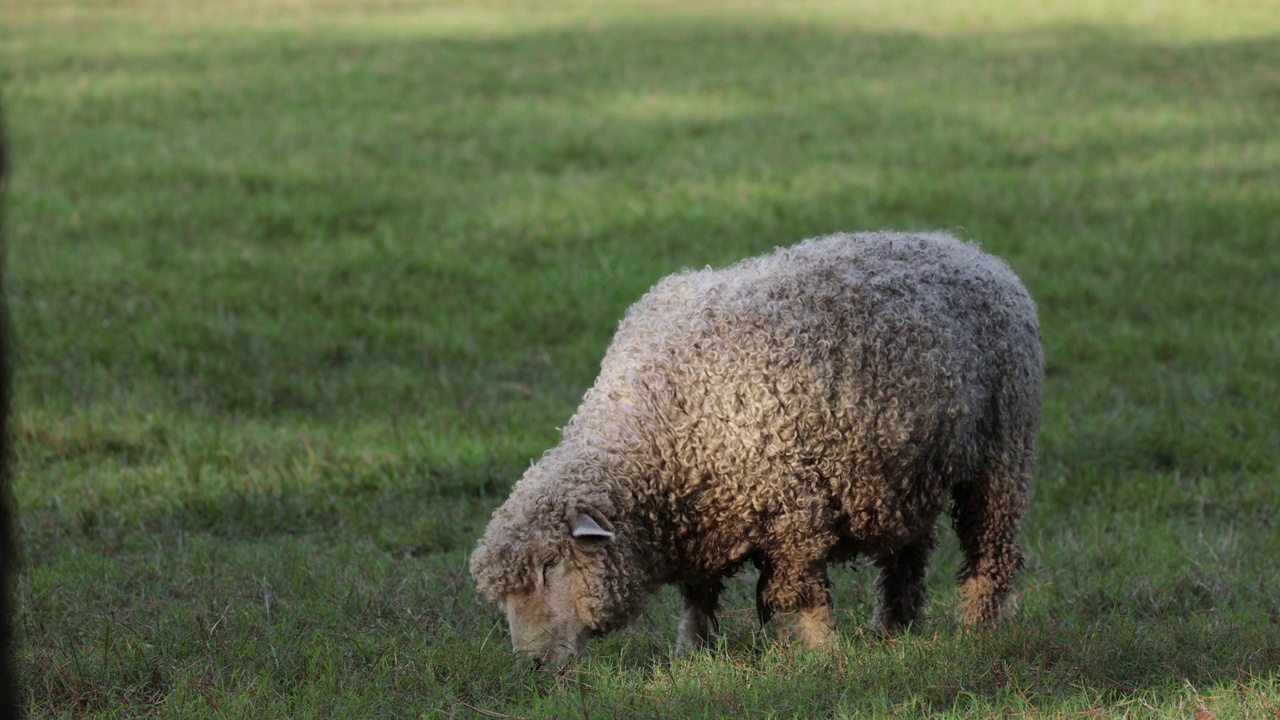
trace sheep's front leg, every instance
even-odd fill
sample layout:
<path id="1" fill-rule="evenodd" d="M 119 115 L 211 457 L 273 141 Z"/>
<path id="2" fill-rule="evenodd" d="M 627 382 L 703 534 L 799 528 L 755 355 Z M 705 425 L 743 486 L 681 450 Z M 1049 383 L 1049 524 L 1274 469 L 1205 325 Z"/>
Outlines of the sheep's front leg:
<path id="1" fill-rule="evenodd" d="M 893 632 L 923 622 L 926 597 L 926 581 L 928 560 L 937 543 L 936 530 L 931 527 L 928 532 L 893 552 L 876 557 L 873 561 L 879 570 L 876 586 L 878 598 L 877 622 L 882 631 Z"/>
<path id="2" fill-rule="evenodd" d="M 685 584 L 681 586 L 682 606 L 676 644 L 676 656 L 681 657 L 709 645 L 718 629 L 715 613 L 718 605 L 718 598 L 722 588 L 720 582 L 704 584 Z"/>
<path id="3" fill-rule="evenodd" d="M 775 611 L 785 613 L 791 616 L 782 633 L 810 648 L 821 646 L 832 641 L 834 624 L 832 619 L 828 576 L 823 565 L 793 565 L 785 563 L 760 563 L 761 574 L 757 589 L 757 603 L 762 623 L 768 621 Z"/>
<path id="4" fill-rule="evenodd" d="M 824 597 L 820 601 L 801 608 L 795 617 L 791 635 L 807 648 L 816 648 L 832 642 L 834 638 L 834 621 L 832 620 L 829 593 L 823 593 Z"/>

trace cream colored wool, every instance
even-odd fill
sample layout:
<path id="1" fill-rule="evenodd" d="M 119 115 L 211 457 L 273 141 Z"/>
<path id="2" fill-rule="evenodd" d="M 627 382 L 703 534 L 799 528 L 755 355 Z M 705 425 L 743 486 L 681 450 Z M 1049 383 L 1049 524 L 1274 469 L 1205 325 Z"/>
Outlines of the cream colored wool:
<path id="1" fill-rule="evenodd" d="M 1034 303 L 1005 263 L 945 234 L 868 233 L 817 238 L 718 270 L 686 271 L 665 278 L 628 310 L 602 363 L 600 374 L 556 445 L 527 471 L 493 517 L 470 562 L 480 592 L 495 602 L 545 592 L 559 592 L 587 634 L 619 628 L 643 609 L 646 597 L 661 584 L 677 584 L 685 600 L 681 649 L 696 647 L 709 639 L 722 582 L 748 560 L 761 569 L 757 606 L 764 622 L 775 612 L 801 613 L 801 638 L 811 645 L 823 641 L 829 621 L 827 563 L 866 555 L 878 566 L 879 624 L 891 630 L 923 619 L 925 573 L 939 515 L 949 507 L 964 556 L 961 574 L 965 623 L 982 626 L 999 620 L 1022 558 L 1015 540 L 1028 498 L 1040 414 L 1042 361 Z M 540 660 L 562 662 L 581 646 L 582 638 L 551 637 L 516 644 Z M 585 513 L 614 537 L 570 537 L 576 518 Z M 548 590 L 548 567 L 569 578 Z"/>

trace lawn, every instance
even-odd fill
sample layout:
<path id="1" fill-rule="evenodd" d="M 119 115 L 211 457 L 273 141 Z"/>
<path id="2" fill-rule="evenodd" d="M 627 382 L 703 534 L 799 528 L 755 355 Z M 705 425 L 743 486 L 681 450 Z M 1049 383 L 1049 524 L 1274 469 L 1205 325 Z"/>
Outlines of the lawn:
<path id="1" fill-rule="evenodd" d="M 5 0 L 0 6 L 0 91 L 14 162 L 5 202 L 8 301 L 16 343 L 14 430 L 22 574 L 17 581 L 18 673 L 31 717 L 1077 717 L 1280 718 L 1280 3 L 1275 0 L 1081 1 L 695 0 L 324 0 Z M 1037 300 L 1047 361 L 1040 467 L 1023 539 L 1027 557 L 1011 622 L 991 635 L 964 635 L 956 622 L 958 553 L 948 528 L 933 567 L 928 624 L 892 640 L 871 633 L 873 571 L 857 564 L 834 572 L 839 644 L 818 654 L 780 644 L 755 625 L 749 577 L 727 594 L 722 647 L 689 660 L 673 660 L 675 594 L 660 593 L 639 623 L 595 642 L 566 675 L 536 674 L 510 651 L 500 613 L 476 598 L 465 562 L 491 511 L 572 415 L 625 308 L 665 273 L 718 264 L 825 233 L 879 228 L 949 230 L 1007 259 Z"/>

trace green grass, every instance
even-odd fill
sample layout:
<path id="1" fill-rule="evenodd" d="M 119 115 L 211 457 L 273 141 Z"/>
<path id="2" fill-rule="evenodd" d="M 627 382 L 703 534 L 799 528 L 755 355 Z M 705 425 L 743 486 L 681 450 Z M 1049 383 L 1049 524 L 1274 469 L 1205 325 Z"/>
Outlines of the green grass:
<path id="1" fill-rule="evenodd" d="M 16 480 L 24 569 L 18 583 L 19 670 L 32 717 L 958 717 L 962 716 L 1280 718 L 1280 5 L 1273 0 L 1164 3 L 812 0 L 781 2 L 266 0 L 224 2 L 8 0 L 0 6 L 0 87 L 15 163 L 6 203 L 7 283 L 17 345 Z M 1040 469 L 1024 536 L 1028 559 L 1012 623 L 988 637 L 964 636 L 956 626 L 955 545 L 948 537 L 935 560 L 928 626 L 894 641 L 870 635 L 870 570 L 835 573 L 840 643 L 830 653 L 804 654 L 758 632 L 746 583 L 729 593 L 723 646 L 691 661 L 672 661 L 674 598 L 664 591 L 635 626 L 595 642 L 566 676 L 537 675 L 511 654 L 498 613 L 475 598 L 465 567 L 468 551 L 520 470 L 552 443 L 574 409 L 625 307 L 669 271 L 726 262 L 830 231 L 884 228 L 951 230 L 1006 258 L 1039 301 L 1048 371 Z"/>

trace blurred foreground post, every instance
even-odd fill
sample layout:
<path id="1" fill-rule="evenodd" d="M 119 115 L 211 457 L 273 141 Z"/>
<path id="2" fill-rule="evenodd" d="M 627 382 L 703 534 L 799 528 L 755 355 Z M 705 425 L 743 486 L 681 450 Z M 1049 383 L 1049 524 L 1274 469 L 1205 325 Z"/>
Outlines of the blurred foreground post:
<path id="1" fill-rule="evenodd" d="M 0 112 L 0 719 L 7 720 L 18 717 L 17 706 L 12 667 L 13 636 L 9 598 L 9 580 L 14 560 L 14 540 L 11 527 L 9 483 L 10 477 L 10 444 L 8 419 L 11 401 L 7 305 L 3 289 L 3 196 L 7 186 L 8 159 L 2 115 Z"/>

